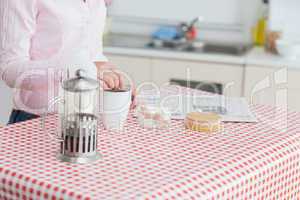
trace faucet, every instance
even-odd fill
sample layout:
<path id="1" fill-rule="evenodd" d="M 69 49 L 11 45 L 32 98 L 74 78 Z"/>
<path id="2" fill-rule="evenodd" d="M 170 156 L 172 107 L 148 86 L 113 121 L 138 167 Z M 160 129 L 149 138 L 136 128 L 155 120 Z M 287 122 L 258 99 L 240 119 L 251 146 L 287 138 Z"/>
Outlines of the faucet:
<path id="1" fill-rule="evenodd" d="M 197 30 L 195 26 L 197 22 L 203 21 L 203 17 L 199 16 L 195 18 L 189 23 L 181 23 L 179 26 L 179 30 L 177 31 L 181 34 L 178 34 L 182 37 L 180 38 L 185 38 L 189 41 L 192 41 L 196 39 L 197 37 Z"/>

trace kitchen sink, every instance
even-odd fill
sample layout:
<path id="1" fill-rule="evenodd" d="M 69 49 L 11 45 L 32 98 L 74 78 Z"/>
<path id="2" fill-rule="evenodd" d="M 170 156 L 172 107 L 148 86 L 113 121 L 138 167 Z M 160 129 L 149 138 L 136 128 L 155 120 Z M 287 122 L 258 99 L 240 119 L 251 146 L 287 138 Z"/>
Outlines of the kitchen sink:
<path id="1" fill-rule="evenodd" d="M 155 42 L 153 41 L 149 43 L 148 42 L 147 47 L 155 49 L 182 51 L 185 52 L 200 53 L 221 54 L 233 55 L 237 55 L 237 56 L 245 54 L 249 49 L 247 46 L 239 44 L 211 43 L 195 42 L 175 43 L 169 41 L 167 42 Z"/>
<path id="2" fill-rule="evenodd" d="M 212 54 L 218 54 L 238 56 L 244 55 L 251 47 L 241 44 L 221 43 L 209 43 L 197 42 L 187 43 L 189 42 L 183 43 L 178 43 L 170 41 L 166 42 L 159 42 L 151 40 L 151 38 L 147 36 L 119 34 L 112 34 L 105 38 L 103 46 L 132 48 L 145 49 L 171 51 L 191 53 Z"/>
<path id="3" fill-rule="evenodd" d="M 214 53 L 221 54 L 238 55 L 244 55 L 249 49 L 249 47 L 243 45 L 225 44 L 205 44 L 202 49 L 203 52 L 206 53 Z M 197 48 L 189 47 L 191 48 L 186 50 L 190 51 L 188 50 L 193 51 L 195 50 L 197 53 Z"/>

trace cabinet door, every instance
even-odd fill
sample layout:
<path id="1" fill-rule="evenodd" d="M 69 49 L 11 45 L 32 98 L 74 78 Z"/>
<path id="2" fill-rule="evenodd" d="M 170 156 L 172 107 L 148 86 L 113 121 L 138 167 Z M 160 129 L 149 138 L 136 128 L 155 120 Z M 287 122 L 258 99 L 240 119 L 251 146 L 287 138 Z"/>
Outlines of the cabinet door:
<path id="1" fill-rule="evenodd" d="M 110 54 L 106 54 L 107 58 L 108 56 L 109 61 L 116 65 L 122 71 L 128 74 L 133 81 L 134 81 L 136 85 L 138 85 L 144 82 L 150 81 L 152 80 L 151 71 L 151 59 L 149 58 L 136 57 L 126 56 L 116 55 Z"/>
<path id="2" fill-rule="evenodd" d="M 245 84 L 244 95 L 247 97 L 248 101 L 254 104 L 256 104 L 275 105 L 275 96 L 274 94 L 276 93 L 275 88 L 273 85 L 274 81 L 274 70 L 269 68 L 258 67 L 252 66 L 246 66 L 245 79 Z"/>
<path id="3" fill-rule="evenodd" d="M 244 70 L 242 65 L 231 65 L 210 63 L 198 62 L 187 61 L 171 60 L 156 59 L 152 61 L 153 76 L 153 80 L 156 84 L 160 85 L 168 83 L 172 79 L 191 80 L 189 81 L 196 82 L 219 83 L 223 85 L 224 89 L 224 94 L 231 96 L 241 96 L 242 92 L 243 78 L 243 70 Z"/>
<path id="4" fill-rule="evenodd" d="M 262 104 L 276 106 L 285 108 L 287 107 L 292 110 L 300 111 L 300 86 L 299 81 L 300 75 L 300 71 L 283 68 L 269 68 L 258 66 L 247 66 L 245 76 L 245 96 L 254 104 Z"/>
<path id="5" fill-rule="evenodd" d="M 292 110 L 299 111 L 300 113 L 300 70 L 294 69 L 290 69 L 288 75 L 288 98 L 289 108 Z"/>

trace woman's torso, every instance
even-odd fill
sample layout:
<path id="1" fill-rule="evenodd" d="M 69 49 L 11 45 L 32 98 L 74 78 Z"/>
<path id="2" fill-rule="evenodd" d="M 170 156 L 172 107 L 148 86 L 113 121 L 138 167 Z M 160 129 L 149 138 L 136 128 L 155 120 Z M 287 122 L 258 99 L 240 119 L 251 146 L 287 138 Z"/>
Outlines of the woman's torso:
<path id="1" fill-rule="evenodd" d="M 96 68 L 93 62 L 93 56 L 98 53 L 101 58 L 98 46 L 101 45 L 100 39 L 104 28 L 106 12 L 106 9 L 104 0 L 86 0 L 86 3 L 82 0 L 37 0 L 37 7 L 36 26 L 35 31 L 31 40 L 30 57 L 31 60 L 43 60 L 65 66 L 58 66 L 68 68 L 72 71 L 72 67 L 76 68 L 83 67 L 87 69 L 92 76 L 96 76 Z M 57 91 L 51 91 L 29 91 L 23 90 L 17 94 L 21 97 L 22 104 L 26 107 L 14 106 L 18 109 L 22 109 L 31 113 L 40 114 L 45 108 L 53 96 L 57 95 Z"/>
<path id="2" fill-rule="evenodd" d="M 32 45 L 30 53 L 31 59 L 35 60 L 44 59 L 48 59 L 52 57 L 60 57 L 64 59 L 74 58 L 74 54 L 76 55 L 85 52 L 84 56 L 92 56 L 96 48 L 94 47 L 98 41 L 97 40 L 103 29 L 106 13 L 105 3 L 104 0 L 86 0 L 86 3 L 82 0 L 37 0 L 38 14 L 36 20 L 36 30 L 32 39 Z"/>

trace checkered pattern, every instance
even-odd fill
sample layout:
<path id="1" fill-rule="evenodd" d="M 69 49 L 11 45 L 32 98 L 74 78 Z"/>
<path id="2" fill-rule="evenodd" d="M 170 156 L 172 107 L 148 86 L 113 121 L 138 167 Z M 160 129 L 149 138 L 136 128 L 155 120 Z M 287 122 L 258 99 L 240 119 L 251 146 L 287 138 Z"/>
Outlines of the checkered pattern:
<path id="1" fill-rule="evenodd" d="M 126 199 L 210 199 L 214 200 L 239 199 L 285 199 L 292 200 L 300 198 L 300 113 L 286 111 L 265 106 L 252 106 L 260 122 L 256 124 L 238 123 L 226 123 L 222 132 L 210 135 L 185 130 L 184 126 L 182 121 L 173 121 L 170 130 L 147 130 L 139 127 L 135 118 L 129 117 L 125 130 L 121 133 L 107 132 L 100 126 L 98 148 L 103 157 L 97 162 L 84 165 L 79 165 L 60 162 L 55 158 L 59 145 L 50 139 L 40 128 L 39 119 L 8 126 L 0 129 L 0 199 L 93 199 L 97 200 Z M 56 119 L 49 116 L 48 123 L 49 129 L 54 129 Z"/>

